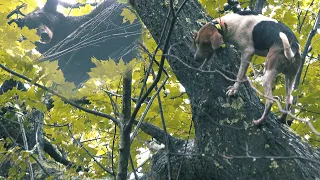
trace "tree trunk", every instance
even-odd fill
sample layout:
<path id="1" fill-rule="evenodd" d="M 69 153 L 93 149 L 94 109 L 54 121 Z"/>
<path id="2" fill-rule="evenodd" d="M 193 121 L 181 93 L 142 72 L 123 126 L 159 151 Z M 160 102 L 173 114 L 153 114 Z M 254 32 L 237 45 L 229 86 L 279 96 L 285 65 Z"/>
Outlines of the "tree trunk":
<path id="1" fill-rule="evenodd" d="M 263 111 L 264 106 L 248 83 L 242 83 L 238 96 L 230 99 L 225 96 L 227 87 L 233 85 L 232 81 L 228 80 L 217 72 L 203 72 L 218 70 L 234 80 L 240 62 L 238 53 L 233 48 L 228 48 L 212 58 L 203 67 L 203 71 L 197 69 L 201 64 L 193 61 L 194 48 L 192 44 L 192 31 L 200 29 L 196 22 L 200 19 L 204 19 L 204 10 L 198 2 L 189 0 L 180 14 L 170 41 L 171 49 L 167 58 L 169 63 L 180 82 L 185 88 L 191 102 L 193 120 L 195 131 L 195 139 L 187 147 L 187 155 L 183 155 L 183 146 L 179 146 L 171 155 L 172 178 L 177 179 L 181 163 L 182 164 L 178 179 L 298 179 L 314 179 L 320 176 L 320 154 L 287 127 L 276 122 L 275 114 L 270 114 L 266 123 L 258 128 L 251 125 L 252 120 L 260 117 Z M 131 0 L 132 4 L 155 40 L 159 41 L 164 19 L 169 9 L 169 5 L 164 5 L 162 0 Z M 153 157 L 151 172 L 144 178 L 161 179 L 168 179 L 165 153 L 158 153 Z M 279 157 L 273 159 L 265 156 L 274 156 Z M 262 159 L 250 157 L 252 156 L 264 157 Z M 193 68 L 188 67 L 181 62 L 182 61 Z M 318 162 L 309 161 L 314 160 Z"/>

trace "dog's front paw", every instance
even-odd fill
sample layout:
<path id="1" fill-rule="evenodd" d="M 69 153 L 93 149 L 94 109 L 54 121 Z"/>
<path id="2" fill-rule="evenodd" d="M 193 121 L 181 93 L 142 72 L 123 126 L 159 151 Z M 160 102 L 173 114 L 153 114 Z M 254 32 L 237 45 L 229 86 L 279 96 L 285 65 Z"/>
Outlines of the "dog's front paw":
<path id="1" fill-rule="evenodd" d="M 226 93 L 227 96 L 235 96 L 233 95 L 237 94 L 238 90 L 238 88 L 233 87 L 235 86 L 230 86 L 229 85 L 228 90 Z"/>

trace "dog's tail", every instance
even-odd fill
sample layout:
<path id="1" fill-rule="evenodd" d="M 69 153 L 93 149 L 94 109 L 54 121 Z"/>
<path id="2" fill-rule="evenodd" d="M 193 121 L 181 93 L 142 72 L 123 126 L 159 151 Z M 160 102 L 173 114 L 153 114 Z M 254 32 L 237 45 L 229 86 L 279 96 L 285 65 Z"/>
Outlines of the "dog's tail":
<path id="1" fill-rule="evenodd" d="M 292 59 L 295 55 L 295 54 L 292 50 L 290 44 L 286 35 L 282 32 L 280 32 L 279 35 L 282 41 L 284 49 L 284 54 L 288 59 Z"/>

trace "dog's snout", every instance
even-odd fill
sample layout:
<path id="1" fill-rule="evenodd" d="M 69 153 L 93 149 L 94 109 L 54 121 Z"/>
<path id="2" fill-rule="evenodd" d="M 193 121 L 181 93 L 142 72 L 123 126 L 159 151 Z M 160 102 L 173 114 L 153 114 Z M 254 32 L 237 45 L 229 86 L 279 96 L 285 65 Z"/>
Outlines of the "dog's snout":
<path id="1" fill-rule="evenodd" d="M 194 55 L 194 60 L 198 62 L 201 62 L 205 60 L 205 59 L 209 59 L 212 55 L 212 52 L 203 51 L 199 50 L 198 49 Z"/>
<path id="2" fill-rule="evenodd" d="M 201 53 L 197 52 L 194 54 L 194 60 L 198 62 L 202 61 L 204 58 L 199 54 Z"/>

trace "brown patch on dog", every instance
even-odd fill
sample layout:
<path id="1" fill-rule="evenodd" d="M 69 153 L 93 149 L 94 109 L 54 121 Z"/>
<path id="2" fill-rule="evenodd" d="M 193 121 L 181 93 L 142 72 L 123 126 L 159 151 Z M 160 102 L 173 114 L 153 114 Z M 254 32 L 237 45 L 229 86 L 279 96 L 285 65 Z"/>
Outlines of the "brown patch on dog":
<path id="1" fill-rule="evenodd" d="M 213 33 L 211 37 L 210 38 L 211 45 L 213 49 L 214 50 L 215 50 L 221 47 L 224 43 L 222 35 L 219 33 Z"/>
<path id="2" fill-rule="evenodd" d="M 223 38 L 216 27 L 211 23 L 208 23 L 202 27 L 194 36 L 194 42 L 197 48 L 196 52 L 194 57 L 196 61 L 201 61 L 207 58 L 210 58 L 213 52 L 220 47 L 221 47 L 222 44 L 224 44 Z"/>

